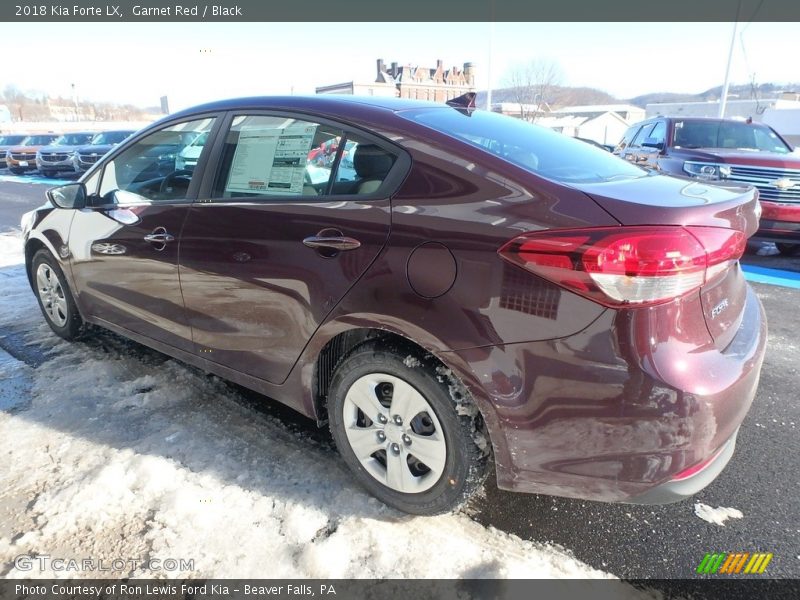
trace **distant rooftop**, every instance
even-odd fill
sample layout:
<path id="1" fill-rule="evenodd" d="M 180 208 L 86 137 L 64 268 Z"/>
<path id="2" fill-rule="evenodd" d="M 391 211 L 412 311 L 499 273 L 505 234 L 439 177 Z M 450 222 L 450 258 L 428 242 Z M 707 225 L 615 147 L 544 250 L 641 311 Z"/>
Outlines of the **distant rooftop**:
<path id="1" fill-rule="evenodd" d="M 570 106 L 551 111 L 554 113 L 568 114 L 589 113 L 620 112 L 643 111 L 643 108 L 628 104 L 602 104 L 600 105 Z"/>

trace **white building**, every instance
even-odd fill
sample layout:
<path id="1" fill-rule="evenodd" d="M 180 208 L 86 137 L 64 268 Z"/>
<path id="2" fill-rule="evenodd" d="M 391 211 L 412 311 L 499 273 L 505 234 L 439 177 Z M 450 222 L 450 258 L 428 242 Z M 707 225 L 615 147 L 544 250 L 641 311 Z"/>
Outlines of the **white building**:
<path id="1" fill-rule="evenodd" d="M 729 99 L 726 104 L 725 118 L 751 118 L 757 122 L 763 120 L 765 112 L 772 109 L 800 108 L 800 102 L 790 99 L 773 98 L 769 99 Z M 653 103 L 647 104 L 646 111 L 647 118 L 659 116 L 672 117 L 703 117 L 716 118 L 719 114 L 719 100 L 699 102 Z"/>
<path id="2" fill-rule="evenodd" d="M 398 91 L 396 85 L 392 83 L 374 82 L 358 83 L 354 81 L 317 87 L 316 94 L 339 94 L 369 96 L 392 97 L 398 96 Z"/>
<path id="3" fill-rule="evenodd" d="M 632 124 L 645 119 L 645 109 L 633 105 L 625 104 L 607 104 L 605 105 L 594 105 L 574 106 L 566 107 L 551 111 L 551 115 L 562 115 L 583 116 L 589 118 L 594 118 L 600 115 L 611 112 L 616 114 L 629 123 Z"/>
<path id="4" fill-rule="evenodd" d="M 800 145 L 800 107 L 796 108 L 770 108 L 765 111 L 763 115 L 763 122 L 770 126 L 782 136 L 791 144 L 796 146 Z"/>
<path id="5" fill-rule="evenodd" d="M 601 144 L 614 145 L 618 143 L 631 123 L 614 112 L 607 112 L 591 116 L 573 115 L 557 115 L 553 112 L 551 116 L 542 117 L 536 120 L 536 124 L 544 126 L 569 136 L 589 139 Z"/>

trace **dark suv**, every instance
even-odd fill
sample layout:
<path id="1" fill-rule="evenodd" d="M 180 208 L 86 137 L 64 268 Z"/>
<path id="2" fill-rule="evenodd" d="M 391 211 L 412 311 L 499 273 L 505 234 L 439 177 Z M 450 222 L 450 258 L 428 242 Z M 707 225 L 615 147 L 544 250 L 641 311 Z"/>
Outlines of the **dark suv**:
<path id="1" fill-rule="evenodd" d="M 629 128 L 614 151 L 618 155 L 642 166 L 650 167 L 669 174 L 686 176 L 710 182 L 743 182 L 754 186 L 758 189 L 763 212 L 756 238 L 775 242 L 782 253 L 793 254 L 800 249 L 800 157 L 780 135 L 767 125 L 747 121 L 701 118 L 658 117 L 641 122 Z"/>
<path id="2" fill-rule="evenodd" d="M 88 144 L 80 147 L 75 152 L 73 158 L 73 166 L 75 172 L 82 173 L 86 171 L 90 168 L 103 156 L 115 146 L 123 141 L 135 132 L 132 130 L 116 130 L 114 131 L 104 131 L 96 134 Z"/>

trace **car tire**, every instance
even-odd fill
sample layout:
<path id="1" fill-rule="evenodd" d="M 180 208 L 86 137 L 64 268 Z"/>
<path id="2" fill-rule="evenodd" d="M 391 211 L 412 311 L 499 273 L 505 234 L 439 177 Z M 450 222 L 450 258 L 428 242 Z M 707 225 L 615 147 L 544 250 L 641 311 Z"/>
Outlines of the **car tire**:
<path id="1" fill-rule="evenodd" d="M 13 168 L 9 168 L 9 170 L 12 174 L 17 175 L 21 175 L 25 172 L 24 171 L 23 169 Z"/>
<path id="2" fill-rule="evenodd" d="M 481 487 L 490 468 L 487 451 L 480 449 L 477 442 L 483 441 L 481 417 L 459 382 L 431 356 L 388 347 L 380 342 L 367 342 L 343 359 L 335 370 L 328 397 L 328 412 L 330 429 L 338 450 L 360 484 L 381 501 L 404 512 L 419 515 L 434 515 L 459 508 Z"/>
<path id="3" fill-rule="evenodd" d="M 800 244 L 788 243 L 776 243 L 776 246 L 780 253 L 781 254 L 787 256 L 793 256 L 800 252 Z"/>
<path id="4" fill-rule="evenodd" d="M 44 177 L 51 178 L 55 177 L 56 175 L 57 174 L 53 171 L 41 171 L 41 173 Z"/>
<path id="5" fill-rule="evenodd" d="M 41 310 L 48 324 L 56 334 L 66 340 L 71 341 L 79 337 L 84 332 L 84 325 L 63 273 L 57 262 L 49 251 L 43 249 L 36 252 L 31 263 L 31 280 Z"/>

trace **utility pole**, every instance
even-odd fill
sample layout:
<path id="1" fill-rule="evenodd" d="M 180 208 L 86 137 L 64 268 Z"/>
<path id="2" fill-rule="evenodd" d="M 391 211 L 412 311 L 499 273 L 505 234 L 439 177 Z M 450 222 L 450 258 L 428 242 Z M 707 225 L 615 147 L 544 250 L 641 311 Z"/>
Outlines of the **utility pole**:
<path id="1" fill-rule="evenodd" d="M 486 110 L 491 112 L 492 108 L 492 87 L 491 74 L 492 52 L 492 46 L 494 34 L 494 19 L 490 23 L 490 27 L 488 48 L 487 71 L 487 79 Z"/>
<path id="2" fill-rule="evenodd" d="M 79 121 L 78 114 L 78 105 L 76 91 L 76 87 L 74 83 L 71 84 L 72 93 L 72 97 L 74 109 L 75 117 L 75 121 Z"/>
<path id="3" fill-rule="evenodd" d="M 731 41 L 725 75 L 721 98 L 720 101 L 718 118 L 724 118 L 726 107 L 729 87 L 730 67 L 731 67 L 733 51 L 737 33 L 738 25 L 742 4 L 742 0 L 739 0 Z"/>

